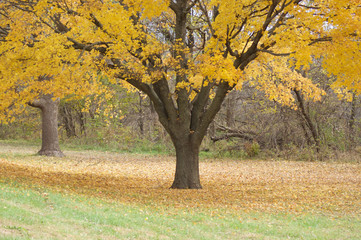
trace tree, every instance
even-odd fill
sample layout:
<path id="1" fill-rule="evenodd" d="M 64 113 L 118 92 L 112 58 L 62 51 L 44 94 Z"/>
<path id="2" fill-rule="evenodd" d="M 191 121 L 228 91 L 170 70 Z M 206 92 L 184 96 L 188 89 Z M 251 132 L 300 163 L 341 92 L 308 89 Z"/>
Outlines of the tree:
<path id="1" fill-rule="evenodd" d="M 68 44 L 64 44 L 64 36 L 58 35 L 51 35 L 45 27 L 36 23 L 37 19 L 33 16 L 30 10 L 32 6 L 31 3 L 23 2 L 13 2 L 8 5 L 4 0 L 0 4 L 0 59 L 1 63 L 0 68 L 0 84 L 2 91 L 0 95 L 0 101 L 1 121 L 6 123 L 12 121 L 16 115 L 25 110 L 25 106 L 27 105 L 40 109 L 42 118 L 42 145 L 39 155 L 55 156 L 60 157 L 64 155 L 60 149 L 58 135 L 58 112 L 59 100 L 64 97 L 71 98 L 84 96 L 92 92 L 96 89 L 95 81 L 92 81 L 93 74 L 91 69 L 87 68 L 85 63 L 81 62 L 82 58 L 77 51 L 71 51 Z M 16 11 L 17 8 L 22 11 Z"/>
<path id="2" fill-rule="evenodd" d="M 60 149 L 58 134 L 58 108 L 60 100 L 59 99 L 53 100 L 51 95 L 46 95 L 48 96 L 43 96 L 39 99 L 31 102 L 28 104 L 33 107 L 41 109 L 42 125 L 42 145 L 41 150 L 37 153 L 40 155 L 63 157 L 64 155 Z"/>
<path id="3" fill-rule="evenodd" d="M 257 71 L 258 67 L 268 62 L 270 58 L 289 56 L 294 60 L 290 63 L 297 68 L 307 65 L 312 60 L 311 55 L 321 56 L 326 45 L 333 53 L 339 50 L 329 47 L 333 42 L 344 43 L 357 39 L 359 33 L 350 28 L 344 28 L 337 24 L 345 20 L 356 22 L 355 14 L 360 10 L 356 2 L 346 2 L 339 0 L 325 1 L 277 0 L 230 0 L 226 1 L 218 0 L 151 0 L 139 1 L 129 0 L 115 1 L 111 0 L 97 1 L 56 1 L 39 0 L 30 3 L 25 8 L 13 10 L 29 12 L 37 23 L 47 28 L 47 33 L 38 32 L 35 38 L 41 42 L 56 36 L 64 47 L 64 52 L 77 50 L 82 53 L 88 52 L 88 57 L 81 62 L 92 69 L 94 63 L 99 71 L 120 84 L 134 87 L 146 94 L 152 102 L 161 123 L 171 137 L 176 153 L 176 171 L 172 188 L 201 188 L 199 173 L 199 148 L 209 125 L 219 110 L 227 94 L 233 89 L 241 89 L 242 83 L 247 80 L 247 72 Z M 291 90 L 287 90 L 281 85 L 269 81 L 262 85 L 267 90 L 277 90 L 269 97 L 289 101 L 292 97 Z M 299 77 L 299 85 L 307 88 L 311 83 Z M 69 62 L 65 53 L 60 59 L 64 62 Z M 5 1 L 10 5 L 18 1 Z M 342 58 L 346 63 L 351 59 Z"/>

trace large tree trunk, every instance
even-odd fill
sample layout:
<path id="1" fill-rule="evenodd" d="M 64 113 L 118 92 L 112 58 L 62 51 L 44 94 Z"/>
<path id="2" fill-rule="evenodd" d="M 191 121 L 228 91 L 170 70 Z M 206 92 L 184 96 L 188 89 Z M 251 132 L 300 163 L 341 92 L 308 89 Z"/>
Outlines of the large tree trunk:
<path id="1" fill-rule="evenodd" d="M 38 100 L 32 101 L 29 105 L 40 109 L 42 118 L 42 145 L 41 150 L 37 153 L 40 155 L 52 156 L 59 157 L 63 157 L 64 155 L 62 151 L 60 150 L 58 134 L 58 110 L 60 99 L 53 100 L 51 96 L 47 95 L 42 97 Z"/>
<path id="2" fill-rule="evenodd" d="M 202 188 L 200 183 L 199 168 L 199 145 L 192 143 L 192 141 L 187 139 L 183 141 L 179 140 L 175 142 L 176 158 L 176 165 L 175 178 L 171 188 L 182 189 L 198 189 Z"/>

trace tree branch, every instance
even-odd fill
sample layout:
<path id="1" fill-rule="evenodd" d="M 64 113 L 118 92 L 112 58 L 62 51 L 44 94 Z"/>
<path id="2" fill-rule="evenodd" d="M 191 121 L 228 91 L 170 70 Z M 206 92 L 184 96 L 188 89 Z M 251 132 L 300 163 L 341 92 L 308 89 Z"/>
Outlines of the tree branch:
<path id="1" fill-rule="evenodd" d="M 208 83 L 205 87 L 203 82 L 200 92 L 197 94 L 196 98 L 193 103 L 193 107 L 191 113 L 191 124 L 190 128 L 192 131 L 196 131 L 199 127 L 200 122 L 201 118 L 204 113 L 206 105 L 209 99 L 210 91 L 215 83 Z"/>
<path id="2" fill-rule="evenodd" d="M 167 114 L 168 120 L 172 121 L 176 121 L 177 117 L 178 117 L 177 110 L 174 104 L 169 88 L 167 80 L 163 77 L 163 78 L 152 84 L 155 92 L 161 101 L 165 109 Z"/>
<path id="3" fill-rule="evenodd" d="M 290 56 L 290 55 L 295 53 L 295 51 L 288 53 L 276 53 L 272 51 L 264 49 L 257 49 L 257 51 L 264 52 L 270 54 L 274 56 Z"/>
<path id="4" fill-rule="evenodd" d="M 179 10 L 179 9 L 176 3 L 172 0 L 170 2 L 169 8 L 170 7 L 176 14 Z"/>
<path id="5" fill-rule="evenodd" d="M 216 94 L 212 102 L 208 108 L 203 115 L 198 128 L 195 132 L 195 134 L 197 134 L 198 139 L 196 140 L 201 141 L 202 141 L 202 139 L 205 134 L 210 123 L 211 123 L 218 112 L 219 111 L 223 101 L 227 94 L 234 87 L 232 87 L 227 83 L 229 82 L 222 81 L 218 86 L 216 92 Z"/>

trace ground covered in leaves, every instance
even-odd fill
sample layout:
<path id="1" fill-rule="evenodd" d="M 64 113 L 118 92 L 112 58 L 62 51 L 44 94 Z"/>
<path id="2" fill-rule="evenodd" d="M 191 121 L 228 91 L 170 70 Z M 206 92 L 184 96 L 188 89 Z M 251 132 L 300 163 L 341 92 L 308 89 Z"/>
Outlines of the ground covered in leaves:
<path id="1" fill-rule="evenodd" d="M 340 215 L 361 214 L 361 163 L 302 162 L 273 160 L 223 160 L 217 159 L 200 160 L 202 190 L 179 190 L 169 189 L 174 175 L 175 161 L 173 156 L 153 156 L 137 154 L 127 154 L 94 152 L 90 151 L 78 152 L 65 152 L 68 157 L 62 158 L 42 157 L 33 155 L 36 149 L 14 147 L 0 144 L 0 181 L 15 182 L 26 187 L 44 186 L 60 192 L 83 194 L 131 204 L 143 204 L 156 207 L 197 208 L 234 212 L 239 210 L 244 211 L 270 211 L 299 213 L 308 212 L 316 212 Z"/>

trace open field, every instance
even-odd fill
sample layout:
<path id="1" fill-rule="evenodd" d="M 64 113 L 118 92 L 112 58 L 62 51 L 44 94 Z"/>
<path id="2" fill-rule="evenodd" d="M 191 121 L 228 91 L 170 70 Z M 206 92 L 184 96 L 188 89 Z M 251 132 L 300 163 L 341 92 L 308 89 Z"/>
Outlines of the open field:
<path id="1" fill-rule="evenodd" d="M 100 235 L 89 225 L 93 224 L 98 229 L 110 228 L 119 238 L 152 239 L 185 239 L 210 239 L 218 237 L 218 239 L 276 239 L 280 238 L 321 239 L 359 239 L 361 235 L 361 163 L 341 163 L 244 160 L 203 160 L 200 165 L 203 190 L 176 190 L 170 189 L 175 167 L 174 157 L 131 154 L 120 154 L 85 151 L 81 152 L 65 151 L 67 157 L 61 159 L 35 156 L 36 149 L 31 147 L 19 147 L 0 144 L 0 179 L 2 190 L 1 201 L 5 208 L 0 207 L 0 231 L 9 236 L 27 237 L 19 233 L 24 229 L 36 239 L 43 238 L 31 233 L 32 226 L 40 228 L 42 224 L 51 228 L 58 220 L 62 229 L 54 238 L 63 239 L 66 234 L 62 231 L 74 224 L 80 228 L 89 227 L 88 238 L 97 239 Z M 22 209 L 39 214 L 39 220 L 27 222 L 27 215 L 22 218 L 25 222 L 6 212 L 10 208 Z M 136 212 L 132 219 L 124 218 L 127 211 Z M 128 229 L 129 234 L 117 235 L 121 231 L 120 226 Z M 87 204 L 85 199 L 92 199 L 98 204 Z M 82 209 L 76 212 L 70 202 Z M 143 229 L 143 224 L 149 224 L 153 227 Z M 183 231 L 178 232 L 177 226 L 182 225 Z M 87 220 L 77 222 L 83 215 Z M 120 220 L 108 223 L 109 218 Z M 139 224 L 139 229 L 131 227 L 135 224 Z M 239 238 L 234 238 L 229 233 L 234 233 Z M 46 206 L 45 214 L 40 206 Z M 202 235 L 203 230 L 211 235 Z M 74 211 L 74 215 L 64 213 Z M 152 224 L 146 222 L 152 218 Z M 88 220 L 94 217 L 99 220 Z M 154 229 L 164 229 L 159 232 Z M 110 239 L 113 234 L 107 234 Z"/>

